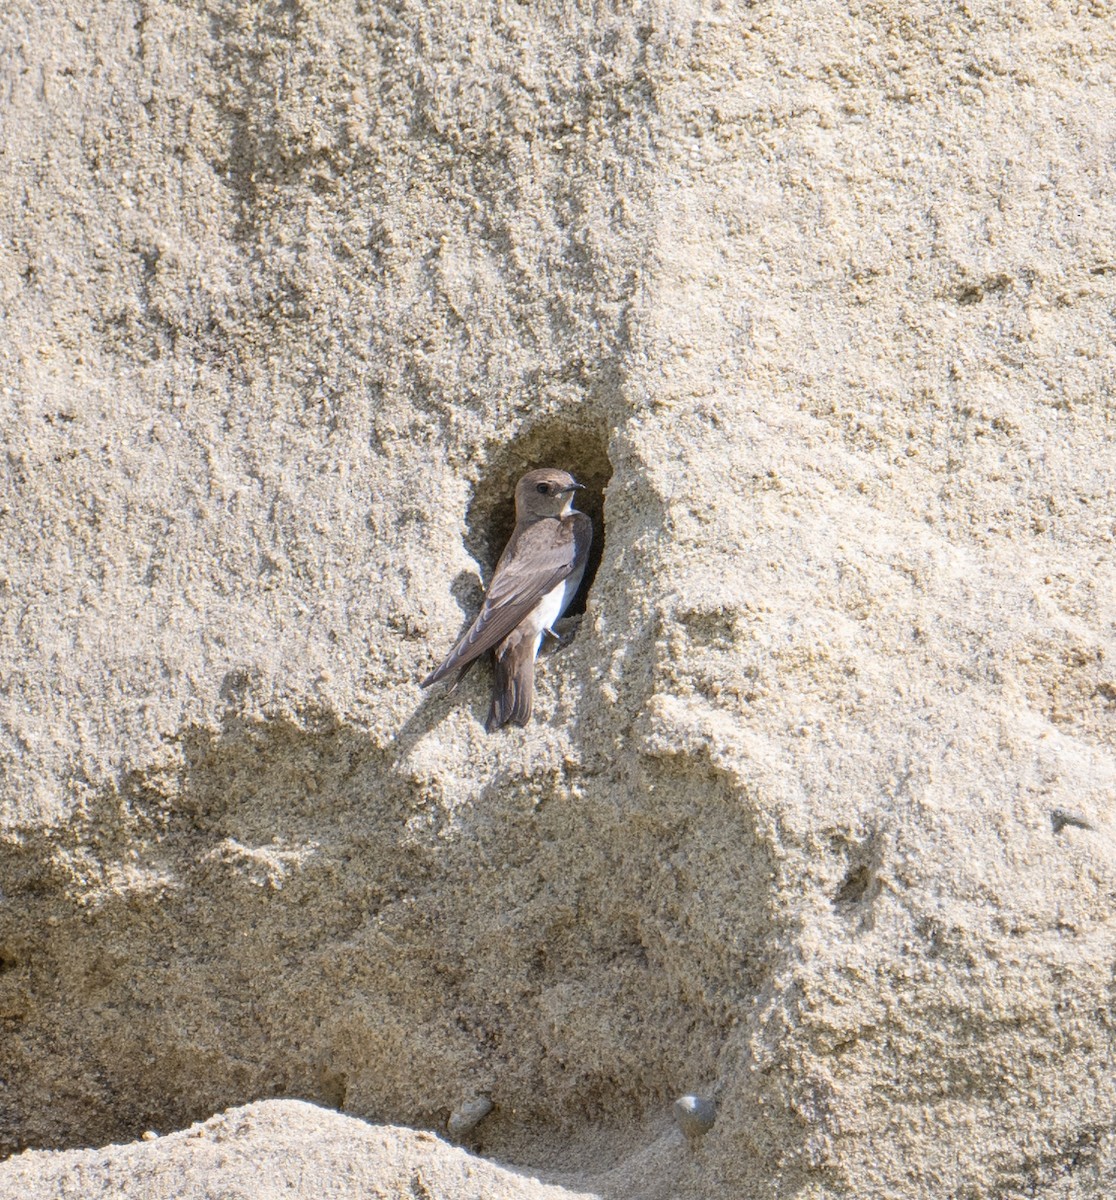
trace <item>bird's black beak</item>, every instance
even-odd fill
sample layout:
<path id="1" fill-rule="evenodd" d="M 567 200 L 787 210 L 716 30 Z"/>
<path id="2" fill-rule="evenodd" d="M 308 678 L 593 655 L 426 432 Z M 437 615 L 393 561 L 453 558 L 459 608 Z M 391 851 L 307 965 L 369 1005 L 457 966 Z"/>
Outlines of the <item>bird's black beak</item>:
<path id="1" fill-rule="evenodd" d="M 561 490 L 564 492 L 569 492 L 577 490 L 585 490 L 586 485 L 576 482 L 575 482 Z"/>

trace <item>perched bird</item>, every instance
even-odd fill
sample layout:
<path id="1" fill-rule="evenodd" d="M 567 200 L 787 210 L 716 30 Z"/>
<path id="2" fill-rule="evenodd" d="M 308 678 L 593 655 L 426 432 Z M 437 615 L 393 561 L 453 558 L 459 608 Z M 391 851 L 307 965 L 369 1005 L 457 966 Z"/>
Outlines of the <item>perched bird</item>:
<path id="1" fill-rule="evenodd" d="M 523 726 L 530 720 L 533 702 L 534 663 L 545 633 L 557 637 L 552 627 L 574 597 L 583 577 L 592 537 L 591 518 L 572 507 L 575 491 L 583 487 L 569 473 L 545 467 L 529 472 L 520 479 L 515 491 L 516 525 L 498 562 L 479 614 L 442 664 L 421 682 L 425 688 L 459 669 L 458 682 L 476 659 L 489 650 L 495 650 L 495 679 L 486 728 L 489 733 L 510 722 Z"/>

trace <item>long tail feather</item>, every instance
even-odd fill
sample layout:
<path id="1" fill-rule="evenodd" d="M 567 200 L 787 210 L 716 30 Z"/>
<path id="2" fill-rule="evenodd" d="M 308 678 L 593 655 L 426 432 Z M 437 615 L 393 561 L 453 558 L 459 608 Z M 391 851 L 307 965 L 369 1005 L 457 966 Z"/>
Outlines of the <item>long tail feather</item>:
<path id="1" fill-rule="evenodd" d="M 492 732 L 510 722 L 524 727 L 530 719 L 533 703 L 534 663 L 535 659 L 533 639 L 526 638 L 497 655 L 491 705 L 486 724 L 486 731 Z"/>

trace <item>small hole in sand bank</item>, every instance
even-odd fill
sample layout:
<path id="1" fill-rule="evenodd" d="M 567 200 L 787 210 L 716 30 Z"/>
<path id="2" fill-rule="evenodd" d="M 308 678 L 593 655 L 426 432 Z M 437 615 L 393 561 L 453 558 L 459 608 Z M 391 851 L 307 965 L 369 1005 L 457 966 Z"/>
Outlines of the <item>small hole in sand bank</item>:
<path id="1" fill-rule="evenodd" d="M 489 457 L 487 468 L 477 485 L 467 516 L 466 549 L 481 564 L 486 584 L 491 578 L 493 569 L 515 526 L 514 493 L 517 482 L 526 471 L 542 467 L 552 467 L 570 472 L 585 488 L 574 503 L 593 520 L 593 542 L 583 582 L 566 615 L 584 613 L 587 596 L 603 555 L 604 537 L 603 504 L 604 490 L 613 472 L 607 453 L 607 428 L 596 419 L 572 420 L 552 418 L 530 425 L 521 435 L 500 445 Z"/>
<path id="2" fill-rule="evenodd" d="M 869 869 L 862 864 L 849 870 L 835 896 L 833 901 L 835 905 L 848 904 L 854 904 L 864 899 L 872 883 L 872 875 Z"/>

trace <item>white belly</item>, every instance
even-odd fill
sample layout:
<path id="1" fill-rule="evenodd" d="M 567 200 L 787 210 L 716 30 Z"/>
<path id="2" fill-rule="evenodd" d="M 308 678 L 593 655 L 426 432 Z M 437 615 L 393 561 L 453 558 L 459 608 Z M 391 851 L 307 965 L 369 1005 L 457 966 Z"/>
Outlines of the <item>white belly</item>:
<path id="1" fill-rule="evenodd" d="M 557 586 L 544 596 L 528 618 L 536 630 L 534 652 L 537 656 L 545 631 L 551 628 L 568 606 L 579 586 L 584 571 L 570 575 Z"/>

